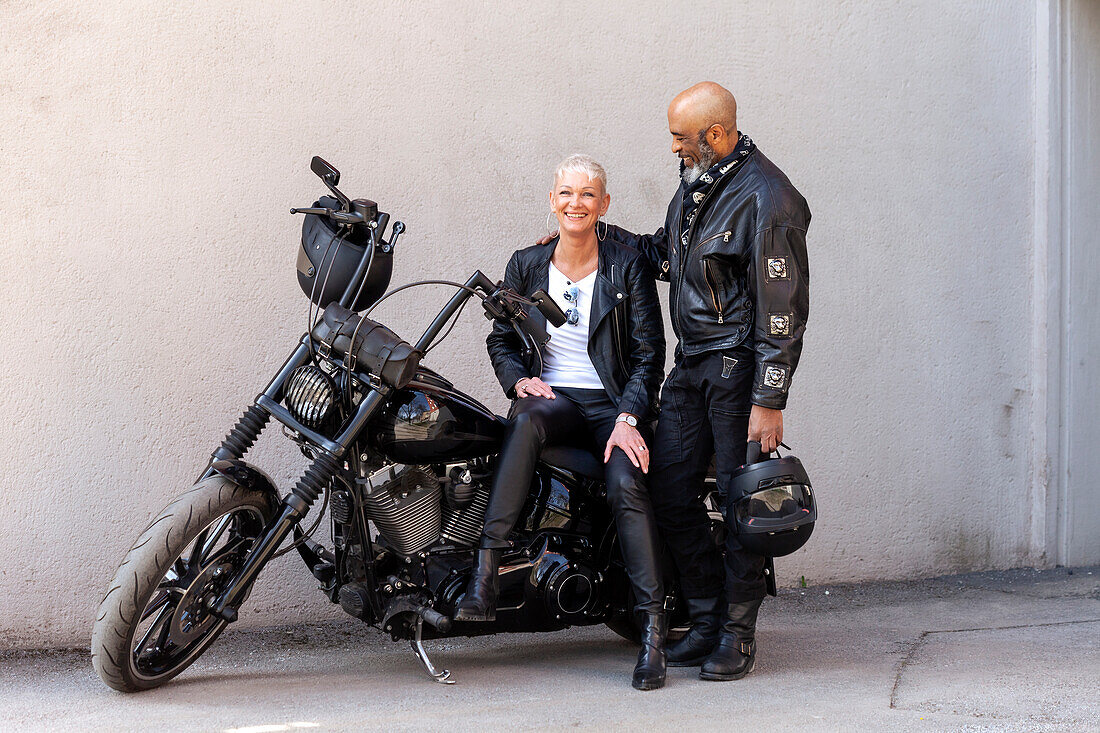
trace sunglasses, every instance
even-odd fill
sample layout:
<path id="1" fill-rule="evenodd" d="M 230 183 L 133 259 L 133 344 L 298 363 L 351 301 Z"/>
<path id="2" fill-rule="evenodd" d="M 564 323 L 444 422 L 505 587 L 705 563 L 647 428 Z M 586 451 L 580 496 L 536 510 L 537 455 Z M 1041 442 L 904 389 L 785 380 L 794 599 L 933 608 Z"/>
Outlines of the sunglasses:
<path id="1" fill-rule="evenodd" d="M 579 291 L 577 286 L 574 285 L 567 288 L 563 295 L 566 301 L 575 305 L 566 311 L 566 322 L 570 325 L 576 326 L 579 323 L 580 313 L 577 306 L 579 299 Z"/>

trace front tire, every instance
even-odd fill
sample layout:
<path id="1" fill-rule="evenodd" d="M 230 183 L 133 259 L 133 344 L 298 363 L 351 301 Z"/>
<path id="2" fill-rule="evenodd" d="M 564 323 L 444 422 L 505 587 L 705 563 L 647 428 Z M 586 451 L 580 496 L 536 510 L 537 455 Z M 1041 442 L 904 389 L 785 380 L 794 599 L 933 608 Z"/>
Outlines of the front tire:
<path id="1" fill-rule="evenodd" d="M 183 671 L 209 647 L 228 623 L 206 612 L 205 600 L 221 591 L 240 566 L 257 537 L 277 511 L 277 498 L 264 491 L 246 488 L 218 475 L 205 479 L 170 503 L 143 532 L 120 565 L 98 610 L 91 643 L 93 667 L 107 685 L 119 691 L 132 692 L 158 687 Z"/>

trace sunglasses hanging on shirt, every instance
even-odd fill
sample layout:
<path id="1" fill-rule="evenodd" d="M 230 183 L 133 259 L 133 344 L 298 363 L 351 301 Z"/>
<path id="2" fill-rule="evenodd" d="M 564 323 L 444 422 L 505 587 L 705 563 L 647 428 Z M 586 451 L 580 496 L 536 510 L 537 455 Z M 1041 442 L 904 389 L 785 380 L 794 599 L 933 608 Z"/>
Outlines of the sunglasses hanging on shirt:
<path id="1" fill-rule="evenodd" d="M 563 295 L 566 301 L 573 305 L 565 312 L 566 318 L 566 322 L 570 325 L 574 326 L 579 323 L 580 313 L 578 308 L 579 300 L 579 288 L 575 285 L 571 285 L 565 291 Z"/>

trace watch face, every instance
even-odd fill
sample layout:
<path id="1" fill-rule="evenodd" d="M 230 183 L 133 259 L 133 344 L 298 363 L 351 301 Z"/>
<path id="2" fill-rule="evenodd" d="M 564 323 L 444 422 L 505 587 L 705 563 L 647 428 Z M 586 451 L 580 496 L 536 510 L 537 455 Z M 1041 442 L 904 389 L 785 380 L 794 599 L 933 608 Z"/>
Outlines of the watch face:
<path id="1" fill-rule="evenodd" d="M 637 419 L 632 416 L 626 416 L 621 418 L 620 417 L 620 421 L 626 423 L 632 427 L 637 427 Z"/>

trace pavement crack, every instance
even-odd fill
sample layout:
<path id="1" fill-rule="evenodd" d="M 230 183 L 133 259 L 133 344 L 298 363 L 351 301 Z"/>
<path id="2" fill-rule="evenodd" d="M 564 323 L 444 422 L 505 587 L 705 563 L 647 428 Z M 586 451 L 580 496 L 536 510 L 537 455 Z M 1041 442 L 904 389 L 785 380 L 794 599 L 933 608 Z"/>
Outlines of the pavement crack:
<path id="1" fill-rule="evenodd" d="M 922 631 L 917 638 L 908 643 L 903 657 L 898 666 L 891 690 L 889 705 L 889 709 L 897 709 L 896 705 L 901 680 L 904 673 L 909 666 L 919 650 L 925 643 L 929 636 L 935 634 L 947 634 L 982 631 L 1009 630 L 1096 623 L 1100 623 L 1100 618 L 1089 619 L 1001 626 L 995 626 Z"/>
<path id="2" fill-rule="evenodd" d="M 896 709 L 898 692 L 903 673 L 908 666 L 915 655 L 916 651 L 923 645 L 928 635 L 933 632 L 923 630 L 917 638 L 908 643 L 908 647 L 899 664 L 896 672 L 890 695 L 889 706 L 890 709 Z"/>

